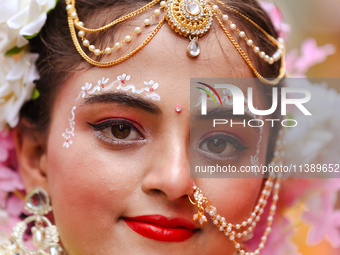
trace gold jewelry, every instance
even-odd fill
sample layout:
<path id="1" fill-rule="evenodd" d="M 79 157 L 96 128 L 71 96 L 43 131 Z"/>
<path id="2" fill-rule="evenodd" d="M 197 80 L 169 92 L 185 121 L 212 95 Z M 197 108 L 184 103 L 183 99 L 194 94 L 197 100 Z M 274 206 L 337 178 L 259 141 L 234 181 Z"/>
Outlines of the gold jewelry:
<path id="1" fill-rule="evenodd" d="M 213 222 L 219 229 L 222 232 L 233 242 L 235 247 L 240 255 L 248 254 L 252 254 L 256 255 L 260 254 L 260 250 L 263 249 L 268 235 L 271 231 L 271 227 L 277 207 L 276 206 L 279 196 L 280 185 L 282 174 L 280 172 L 276 174 L 276 181 L 274 172 L 270 172 L 269 177 L 266 181 L 260 197 L 256 206 L 248 219 L 240 223 L 235 224 L 227 222 L 227 220 L 218 213 L 216 207 L 212 206 L 209 200 L 204 195 L 202 191 L 197 186 L 193 186 L 194 200 L 189 196 L 188 197 L 191 204 L 198 206 L 198 213 L 193 215 L 193 220 L 199 222 L 202 226 L 207 220 L 205 213 L 209 215 Z M 257 249 L 252 253 L 247 253 L 242 249 L 238 239 L 243 237 L 243 239 L 249 239 L 249 235 L 252 233 L 256 226 L 256 225 L 264 211 L 268 199 L 272 192 L 273 194 L 269 215 L 267 218 L 267 226 Z M 278 166 L 282 165 L 283 151 L 283 143 L 284 131 L 280 129 L 278 138 L 276 145 L 273 159 L 271 163 L 272 166 L 278 165 Z"/>
<path id="2" fill-rule="evenodd" d="M 100 67 L 110 67 L 125 61 L 147 45 L 160 29 L 166 19 L 173 30 L 181 35 L 189 38 L 190 42 L 187 48 L 187 54 L 191 57 L 196 57 L 200 54 L 201 48 L 197 38 L 204 36 L 209 30 L 215 17 L 225 33 L 244 60 L 254 73 L 256 77 L 266 84 L 274 85 L 278 84 L 285 74 L 285 46 L 282 38 L 275 39 L 248 17 L 240 12 L 230 7 L 220 0 L 170 0 L 166 1 L 154 0 L 139 9 L 113 21 L 106 25 L 97 29 L 89 29 L 85 27 L 83 22 L 79 21 L 78 15 L 75 8 L 75 0 L 66 0 L 66 9 L 68 13 L 68 22 L 71 35 L 74 45 L 81 56 L 88 62 L 93 65 Z M 116 42 L 112 47 L 108 47 L 103 50 L 97 48 L 86 39 L 85 33 L 93 33 L 103 31 L 117 24 L 133 17 L 147 10 L 158 3 L 160 1 L 160 8 L 154 10 L 153 14 L 146 19 L 140 27 L 136 27 L 133 32 L 126 36 L 124 40 L 120 42 Z M 79 31 L 78 34 L 84 46 L 98 56 L 104 54 L 111 54 L 113 50 L 119 50 L 124 44 L 128 43 L 146 27 L 150 25 L 152 20 L 161 14 L 161 9 L 165 13 L 158 23 L 156 27 L 151 33 L 136 49 L 124 56 L 109 62 L 102 62 L 96 61 L 91 58 L 85 53 L 78 40 L 76 33 L 76 27 Z M 230 11 L 238 14 L 260 30 L 278 50 L 271 56 L 268 55 L 258 47 L 254 45 L 254 41 L 247 36 L 245 32 L 238 29 L 236 24 L 229 20 L 229 16 L 223 13 L 217 4 L 223 5 Z M 270 65 L 282 59 L 279 74 L 275 79 L 267 79 L 260 74 L 248 56 L 226 27 L 227 24 L 240 38 L 244 39 L 247 46 L 251 47 L 258 56 Z M 215 5 L 210 1 L 216 1 Z"/>
<path id="3" fill-rule="evenodd" d="M 33 214 L 17 224 L 13 229 L 10 240 L 9 240 L 0 246 L 0 254 L 3 255 L 39 255 L 43 254 L 48 255 L 58 255 L 62 254 L 63 250 L 59 245 L 59 234 L 56 226 L 51 223 L 48 218 L 44 216 L 52 210 L 49 197 L 46 191 L 40 187 L 36 187 L 32 192 L 28 194 L 25 200 L 26 203 L 25 208 L 28 212 Z M 28 226 L 31 222 L 35 222 L 35 226 L 31 229 L 33 237 L 33 244 L 37 249 L 29 249 L 24 243 L 23 238 Z"/>

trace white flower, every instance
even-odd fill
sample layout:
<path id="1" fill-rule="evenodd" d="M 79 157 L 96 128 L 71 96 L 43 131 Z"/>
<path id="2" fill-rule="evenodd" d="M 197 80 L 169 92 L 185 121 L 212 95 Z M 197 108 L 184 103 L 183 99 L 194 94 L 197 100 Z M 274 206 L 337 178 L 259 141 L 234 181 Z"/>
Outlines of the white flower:
<path id="1" fill-rule="evenodd" d="M 286 140 L 285 158 L 286 164 L 304 164 L 311 163 L 315 164 L 332 163 L 334 164 L 339 162 L 340 149 L 339 145 L 340 141 L 340 111 L 340 95 L 333 89 L 327 88 L 326 84 L 312 84 L 306 79 L 299 79 L 299 83 L 288 85 L 307 89 L 311 94 L 311 100 L 307 103 L 303 104 L 312 115 L 313 116 L 305 116 L 300 110 L 296 108 L 292 111 L 293 119 L 298 121 L 297 127 L 291 128 L 288 129 Z"/>
<path id="2" fill-rule="evenodd" d="M 41 29 L 45 23 L 47 17 L 47 13 L 56 6 L 56 0 L 1 0 L 0 17 L 0 54 L 3 54 L 15 47 L 21 48 L 28 43 L 27 37 L 29 38 L 36 35 Z"/>
<path id="3" fill-rule="evenodd" d="M 0 57 L 0 130 L 2 130 L 7 122 L 12 127 L 16 126 L 19 120 L 19 111 L 23 104 L 31 98 L 34 87 L 34 81 L 39 79 L 39 75 L 36 68 L 35 63 L 39 55 L 35 53 L 22 53 L 16 62 L 13 57 Z"/>

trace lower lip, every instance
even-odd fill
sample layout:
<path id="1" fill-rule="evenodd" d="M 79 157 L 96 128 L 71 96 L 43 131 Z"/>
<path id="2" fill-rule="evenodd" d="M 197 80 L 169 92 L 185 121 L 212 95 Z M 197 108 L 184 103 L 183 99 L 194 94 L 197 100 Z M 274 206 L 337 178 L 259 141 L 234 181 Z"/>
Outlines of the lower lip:
<path id="1" fill-rule="evenodd" d="M 195 230 L 184 228 L 166 228 L 155 225 L 148 223 L 124 219 L 125 223 L 133 230 L 137 233 L 145 237 L 159 241 L 168 242 L 182 242 L 190 238 L 195 232 Z"/>

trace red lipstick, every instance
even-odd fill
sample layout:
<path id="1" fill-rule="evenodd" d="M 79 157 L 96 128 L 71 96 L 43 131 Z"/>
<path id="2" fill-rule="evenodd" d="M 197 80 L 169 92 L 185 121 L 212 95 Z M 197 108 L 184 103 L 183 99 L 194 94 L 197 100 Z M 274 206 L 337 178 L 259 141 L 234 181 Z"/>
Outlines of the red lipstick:
<path id="1" fill-rule="evenodd" d="M 143 215 L 145 216 L 130 217 L 126 217 L 123 219 L 128 226 L 137 233 L 145 237 L 159 241 L 168 242 L 181 242 L 186 240 L 190 238 L 197 230 L 194 224 L 182 218 L 176 218 L 168 219 L 167 217 L 160 215 Z"/>

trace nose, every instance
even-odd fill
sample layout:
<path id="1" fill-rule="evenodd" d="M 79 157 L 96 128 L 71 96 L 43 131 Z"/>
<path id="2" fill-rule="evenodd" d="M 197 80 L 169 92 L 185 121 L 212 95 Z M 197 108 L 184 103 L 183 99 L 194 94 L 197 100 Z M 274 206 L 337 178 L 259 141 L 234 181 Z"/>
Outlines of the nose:
<path id="1" fill-rule="evenodd" d="M 151 167 L 144 179 L 142 184 L 142 188 L 145 193 L 152 194 L 161 194 L 167 197 L 168 200 L 173 201 L 185 197 L 187 200 L 187 195 L 191 195 L 193 191 L 193 179 L 190 178 L 190 152 L 188 139 L 177 135 L 169 135 L 169 137 L 162 140 L 162 146 L 158 147 L 157 158 L 152 162 Z"/>

